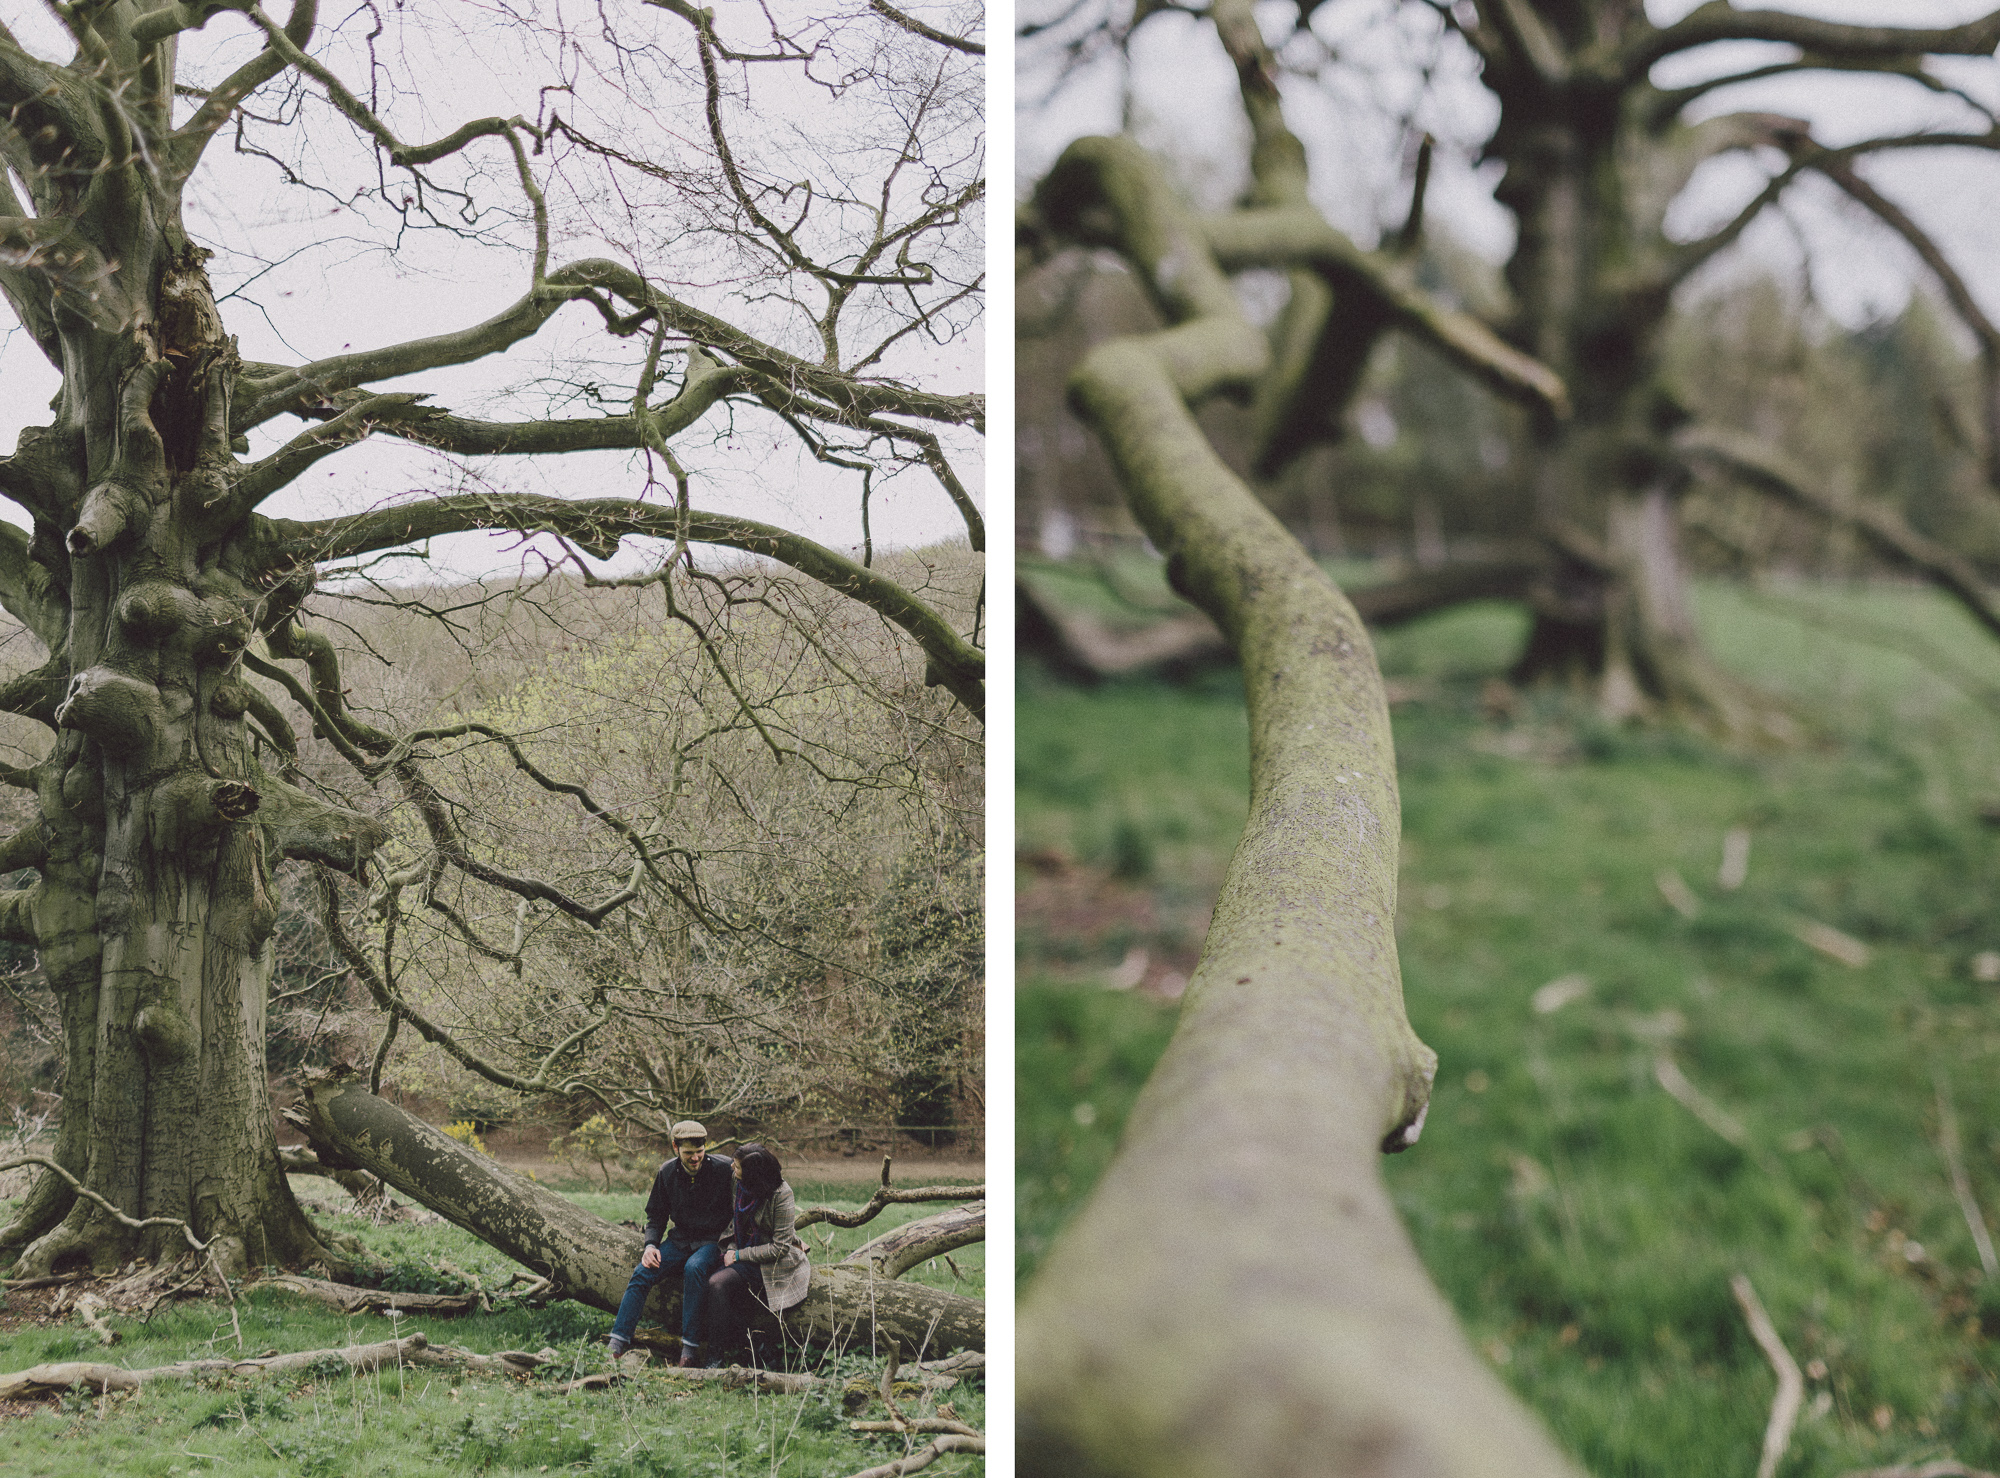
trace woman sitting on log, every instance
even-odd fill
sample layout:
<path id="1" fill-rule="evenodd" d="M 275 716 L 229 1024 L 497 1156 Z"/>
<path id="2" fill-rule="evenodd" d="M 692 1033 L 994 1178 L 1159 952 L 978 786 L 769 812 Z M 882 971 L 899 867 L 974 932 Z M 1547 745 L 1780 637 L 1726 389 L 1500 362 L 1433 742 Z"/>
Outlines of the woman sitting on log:
<path id="1" fill-rule="evenodd" d="M 783 1179 L 779 1160 L 761 1144 L 745 1143 L 733 1161 L 735 1186 L 732 1226 L 722 1237 L 724 1266 L 709 1277 L 707 1302 L 714 1325 L 711 1350 L 735 1343 L 761 1306 L 776 1315 L 804 1299 L 811 1279 L 807 1251 L 795 1228 L 796 1208 L 793 1192 Z M 764 1332 L 752 1328 L 749 1337 L 751 1364 L 767 1369 L 777 1362 Z"/>

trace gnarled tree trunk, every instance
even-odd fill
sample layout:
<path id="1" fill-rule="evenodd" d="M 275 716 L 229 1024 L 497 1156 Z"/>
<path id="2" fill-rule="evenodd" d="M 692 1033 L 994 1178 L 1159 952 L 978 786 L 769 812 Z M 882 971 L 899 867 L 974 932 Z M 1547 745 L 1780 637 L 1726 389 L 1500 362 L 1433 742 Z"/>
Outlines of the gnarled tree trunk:
<path id="1" fill-rule="evenodd" d="M 25 431 L 0 486 L 34 516 L 33 536 L 0 530 L 6 606 L 49 648 L 47 665 L 7 686 L 5 705 L 58 731 L 49 755 L 25 774 L 39 805 L 34 834 L 9 843 L 15 865 L 39 864 L 42 877 L 4 912 L 10 935 L 35 945 L 60 1004 L 66 1046 L 59 1162 L 133 1218 L 173 1218 L 220 1242 L 224 1262 L 294 1262 L 328 1253 L 291 1196 L 279 1167 L 265 1076 L 264 1012 L 276 907 L 269 881 L 280 854 L 313 855 L 351 869 L 381 835 L 374 821 L 328 807 L 264 770 L 251 755 L 241 654 L 253 638 L 291 628 L 313 574 L 275 547 L 231 456 L 230 399 L 239 359 L 221 324 L 198 247 L 184 231 L 175 160 L 139 157 L 141 128 L 103 100 L 105 82 L 68 68 L 30 105 L 52 115 L 45 131 L 20 128 L 33 159 L 10 159 L 29 188 L 41 237 L 6 275 L 16 312 L 65 371 L 52 425 Z M 180 1241 L 170 1224 L 134 1232 L 47 1175 L 0 1240 L 29 1275 L 81 1260 L 101 1269 Z M 139 79 L 123 105 L 154 121 L 172 110 L 172 47 L 127 44 L 102 70 Z"/>

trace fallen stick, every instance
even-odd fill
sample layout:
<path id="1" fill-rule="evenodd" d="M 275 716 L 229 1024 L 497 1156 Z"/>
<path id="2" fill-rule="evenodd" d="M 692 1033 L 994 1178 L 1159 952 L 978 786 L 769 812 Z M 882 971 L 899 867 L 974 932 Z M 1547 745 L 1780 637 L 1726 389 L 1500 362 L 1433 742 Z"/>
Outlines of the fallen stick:
<path id="1" fill-rule="evenodd" d="M 1765 1433 L 1757 1478 L 1772 1478 L 1785 1451 L 1803 1399 L 1804 1376 L 1782 1341 L 1746 1275 L 1733 1275 L 1730 1287 L 1748 1322 L 1752 1333 L 1777 1375 L 1778 1387 Z"/>
<path id="2" fill-rule="evenodd" d="M 195 1360 L 141 1370 L 94 1362 L 55 1362 L 0 1375 L 0 1400 L 55 1394 L 83 1385 L 95 1393 L 134 1390 L 151 1381 L 196 1378 L 204 1375 L 270 1373 L 305 1369 L 329 1357 L 341 1359 L 353 1373 L 372 1371 L 384 1364 L 415 1360 L 427 1348 L 427 1337 L 420 1331 L 401 1339 L 363 1346 L 324 1349 L 246 1359 Z"/>
<path id="3" fill-rule="evenodd" d="M 1978 1202 L 1974 1194 L 1963 1162 L 1958 1121 L 1942 1075 L 1934 1075 L 1940 1125 L 1940 1147 L 1946 1161 L 1955 1197 L 1973 1238 L 1984 1276 L 1989 1280 L 2000 1276 L 2000 1260 L 1996 1260 L 1995 1248 Z"/>
<path id="4" fill-rule="evenodd" d="M 807 1374 L 775 1372 L 753 1367 L 735 1366 L 700 1369 L 684 1369 L 670 1364 L 649 1373 L 670 1376 L 678 1381 L 702 1383 L 725 1388 L 750 1388 L 780 1394 L 801 1394 L 821 1384 L 821 1378 Z M 627 1354 L 613 1370 L 593 1373 L 567 1382 L 555 1388 L 564 1394 L 603 1389 L 630 1379 L 649 1368 Z"/>
<path id="5" fill-rule="evenodd" d="M 1851 968 L 1865 968 L 1872 958 L 1872 951 L 1864 942 L 1833 927 L 1808 919 L 1797 919 L 1792 926 L 1793 935 L 1809 947 Z"/>
<path id="6" fill-rule="evenodd" d="M 2000 1478 L 2000 1476 L 1985 1470 L 1976 1469 L 1952 1459 L 1943 1459 L 1916 1465 L 1900 1465 L 1864 1470 L 1853 1470 L 1840 1478 Z"/>
<path id="7" fill-rule="evenodd" d="M 670 1376 L 678 1381 L 714 1384 L 726 1387 L 751 1387 L 783 1394 L 800 1394 L 822 1384 L 824 1378 L 808 1374 L 774 1372 L 753 1367 L 735 1366 L 685 1370 L 669 1363 L 654 1371 L 641 1356 L 643 1352 L 634 1349 L 621 1358 L 617 1368 L 580 1377 L 556 1388 L 565 1393 L 609 1388 L 641 1372 Z M 949 1357 L 913 1365 L 924 1388 L 934 1392 L 950 1389 L 963 1375 L 984 1370 L 985 1360 L 982 1352 L 961 1351 Z"/>
<path id="8" fill-rule="evenodd" d="M 984 1437 L 983 1433 L 963 1423 L 940 1417 L 905 1418 L 900 1422 L 852 1421 L 848 1428 L 854 1432 L 877 1433 L 904 1432 L 909 1431 L 929 1433 L 953 1433 L 966 1436 Z"/>
<path id="9" fill-rule="evenodd" d="M 901 1459 L 860 1471 L 851 1478 L 900 1478 L 929 1466 L 938 1457 L 950 1452 L 960 1451 L 983 1454 L 985 1450 L 985 1438 L 948 1434 L 937 1437 L 924 1447 L 917 1449 Z"/>
<path id="10" fill-rule="evenodd" d="M 121 1339 L 121 1334 L 107 1323 L 103 1315 L 112 1308 L 103 1298 L 93 1293 L 85 1293 L 76 1300 L 72 1310 L 98 1337 L 100 1343 L 107 1346 L 115 1344 Z"/>
<path id="11" fill-rule="evenodd" d="M 393 1292 L 287 1274 L 265 1277 L 258 1286 L 268 1288 L 281 1288 L 332 1306 L 344 1313 L 357 1313 L 372 1310 L 408 1310 L 446 1315 L 470 1312 L 480 1302 L 475 1294 L 446 1295 Z"/>
<path id="12" fill-rule="evenodd" d="M 1668 1054 L 1660 1053 L 1655 1056 L 1654 1077 L 1660 1086 L 1714 1132 L 1730 1143 L 1744 1149 L 1749 1149 L 1749 1137 L 1743 1126 L 1693 1084 Z"/>

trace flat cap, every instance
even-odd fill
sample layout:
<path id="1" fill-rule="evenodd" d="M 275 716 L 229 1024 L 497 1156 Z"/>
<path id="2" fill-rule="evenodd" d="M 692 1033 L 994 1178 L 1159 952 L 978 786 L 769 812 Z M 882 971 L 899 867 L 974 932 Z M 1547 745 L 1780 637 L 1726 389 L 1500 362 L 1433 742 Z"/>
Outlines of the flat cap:
<path id="1" fill-rule="evenodd" d="M 678 1143 L 684 1140 L 696 1140 L 705 1144 L 708 1138 L 708 1132 L 700 1122 L 685 1119 L 674 1124 L 671 1129 L 671 1136 L 674 1142 Z"/>

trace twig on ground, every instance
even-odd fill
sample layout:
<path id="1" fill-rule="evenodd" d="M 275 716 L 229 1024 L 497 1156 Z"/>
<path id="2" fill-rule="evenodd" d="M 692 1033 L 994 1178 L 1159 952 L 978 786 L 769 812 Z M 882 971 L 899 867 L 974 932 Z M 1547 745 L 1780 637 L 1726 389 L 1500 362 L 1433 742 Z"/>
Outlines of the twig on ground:
<path id="1" fill-rule="evenodd" d="M 1655 1056 L 1654 1077 L 1661 1087 L 1691 1112 L 1707 1127 L 1732 1144 L 1745 1149 L 1749 1148 L 1749 1136 L 1741 1123 L 1710 1099 L 1688 1079 L 1670 1056 L 1663 1052 Z"/>
<path id="2" fill-rule="evenodd" d="M 1940 1122 L 1940 1147 L 1946 1162 L 1954 1193 L 1974 1241 L 1984 1276 L 1989 1280 L 2000 1275 L 2000 1260 L 1996 1260 L 1995 1248 L 1978 1202 L 1973 1192 L 1963 1160 L 1958 1121 L 1944 1077 L 1941 1073 L 1933 1073 Z"/>
<path id="3" fill-rule="evenodd" d="M 1941 1459 L 1918 1465 L 1896 1465 L 1865 1470 L 1855 1470 L 1845 1474 L 1840 1478 L 2000 1478 L 2000 1476 L 1985 1470 L 1976 1469 L 1952 1459 Z"/>
<path id="4" fill-rule="evenodd" d="M 1702 908 L 1699 900 L 1678 871 L 1672 868 L 1662 868 L 1656 874 L 1655 881 L 1657 889 L 1665 900 L 1684 918 L 1691 920 L 1697 918 Z"/>
<path id="5" fill-rule="evenodd" d="M 100 1343 L 108 1346 L 118 1343 L 122 1336 L 105 1321 L 104 1314 L 110 1310 L 110 1305 L 96 1293 L 85 1293 L 78 1297 L 72 1310 L 98 1337 Z"/>
<path id="6" fill-rule="evenodd" d="M 985 1450 L 985 1438 L 949 1434 L 938 1437 L 924 1447 L 915 1450 L 904 1458 L 864 1470 L 851 1478 L 900 1478 L 929 1466 L 938 1457 L 947 1453 L 959 1451 L 983 1454 Z"/>
<path id="7" fill-rule="evenodd" d="M 1804 1379 L 1801 1370 L 1785 1346 L 1746 1275 L 1738 1273 L 1731 1278 L 1731 1290 L 1743 1310 L 1753 1336 L 1774 1369 L 1779 1383 L 1764 1437 L 1757 1478 L 1772 1478 L 1785 1452 L 1803 1399 Z"/>
<path id="8" fill-rule="evenodd" d="M 1872 951 L 1864 942 L 1833 927 L 1816 921 L 1800 918 L 1791 925 L 1794 936 L 1809 947 L 1851 968 L 1865 968 L 1872 958 Z"/>
<path id="9" fill-rule="evenodd" d="M 854 1432 L 881 1433 L 910 1431 L 930 1433 L 953 1433 L 970 1436 L 983 1437 L 983 1433 L 961 1422 L 941 1417 L 907 1418 L 903 1422 L 855 1421 L 849 1423 L 849 1429 Z"/>

